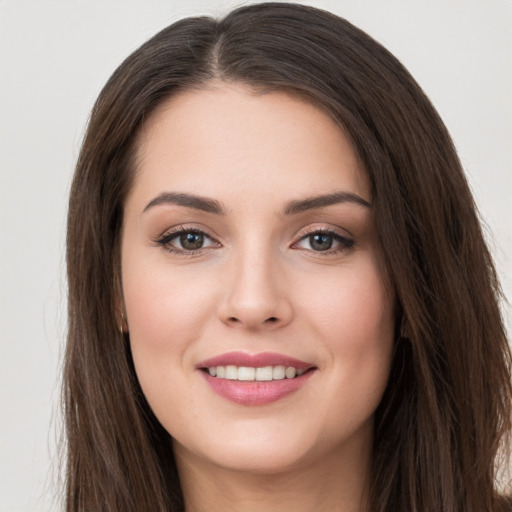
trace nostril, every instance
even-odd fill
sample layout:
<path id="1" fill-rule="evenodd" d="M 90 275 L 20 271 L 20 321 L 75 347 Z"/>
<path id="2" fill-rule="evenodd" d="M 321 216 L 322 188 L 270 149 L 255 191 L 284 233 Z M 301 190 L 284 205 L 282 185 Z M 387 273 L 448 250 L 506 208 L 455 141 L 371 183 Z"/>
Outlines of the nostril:
<path id="1" fill-rule="evenodd" d="M 260 325 L 260 326 L 273 324 L 279 324 L 281 318 L 275 316 L 269 317 L 264 320 L 263 321 L 249 318 L 245 319 L 239 317 L 231 316 L 226 318 L 225 322 L 233 326 L 238 325 L 244 325 L 249 328 L 257 327 L 255 326 Z"/>

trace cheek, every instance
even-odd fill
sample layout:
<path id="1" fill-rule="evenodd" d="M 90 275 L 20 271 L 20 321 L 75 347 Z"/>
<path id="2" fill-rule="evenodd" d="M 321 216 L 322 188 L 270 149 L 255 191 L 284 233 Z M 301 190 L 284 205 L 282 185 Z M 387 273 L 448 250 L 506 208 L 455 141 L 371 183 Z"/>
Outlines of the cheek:
<path id="1" fill-rule="evenodd" d="M 129 329 L 132 343 L 139 343 L 153 350 L 164 351 L 172 347 L 173 352 L 180 351 L 189 340 L 196 339 L 204 323 L 200 321 L 211 310 L 213 286 L 208 286 L 203 276 L 191 274 L 186 270 L 174 269 L 160 262 L 151 266 L 151 263 L 140 266 L 133 260 L 125 265 L 123 279 L 123 290 Z"/>
<path id="2" fill-rule="evenodd" d="M 130 256 L 123 261 L 123 290 L 130 340 L 131 351 L 138 380 L 151 408 L 166 428 L 182 421 L 172 413 L 189 406 L 193 396 L 190 392 L 192 383 L 190 381 L 192 362 L 190 355 L 196 340 L 200 339 L 206 326 L 205 319 L 211 317 L 211 308 L 215 301 L 213 295 L 216 288 L 205 284 L 206 275 L 199 275 L 197 271 L 192 274 L 187 268 L 173 268 L 164 261 L 153 261 L 146 253 L 144 258 L 132 249 Z"/>
<path id="3" fill-rule="evenodd" d="M 152 262 L 150 258 L 133 258 L 133 251 L 130 258 L 123 261 L 123 292 L 130 338 L 130 345 L 138 380 L 150 405 L 157 416 L 164 424 L 168 423 L 170 411 L 181 410 L 191 404 L 185 401 L 190 386 L 188 380 L 190 373 L 190 349 L 201 336 L 205 328 L 205 319 L 211 315 L 214 286 L 204 286 L 204 276 L 193 275 L 185 269 L 174 269 L 162 262 Z M 177 421 L 171 412 L 172 424 Z"/>
<path id="4" fill-rule="evenodd" d="M 308 316 L 322 332 L 324 339 L 328 340 L 333 349 L 353 348 L 359 350 L 385 344 L 387 340 L 393 336 L 394 326 L 394 301 L 393 294 L 386 288 L 376 264 L 369 258 L 356 267 L 341 268 L 336 276 L 328 276 L 321 282 L 311 282 L 302 292 L 305 297 L 309 295 L 309 300 L 305 299 L 300 303 L 304 304 L 302 314 Z"/>
<path id="5" fill-rule="evenodd" d="M 354 415 L 363 417 L 372 413 L 378 405 L 387 383 L 391 361 L 394 336 L 394 297 L 384 284 L 377 266 L 370 258 L 357 267 L 341 269 L 338 276 L 330 284 L 324 283 L 316 287 L 317 292 L 310 294 L 311 300 L 301 315 L 309 318 L 317 338 L 322 340 L 328 355 L 326 364 L 329 370 L 330 385 L 326 389 L 332 391 L 332 403 L 338 404 L 340 414 L 347 410 L 360 411 Z"/>

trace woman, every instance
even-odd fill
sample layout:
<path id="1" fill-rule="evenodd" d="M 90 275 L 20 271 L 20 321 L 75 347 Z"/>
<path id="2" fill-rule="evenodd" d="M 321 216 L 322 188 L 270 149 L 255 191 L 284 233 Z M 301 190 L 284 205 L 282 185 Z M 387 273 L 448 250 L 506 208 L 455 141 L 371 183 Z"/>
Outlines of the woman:
<path id="1" fill-rule="evenodd" d="M 360 30 L 327 12 L 292 4 L 269 3 L 239 8 L 222 20 L 187 18 L 163 30 L 125 60 L 108 82 L 95 105 L 80 156 L 70 197 L 68 229 L 69 329 L 65 373 L 68 455 L 67 510 L 133 510 L 462 511 L 507 510 L 496 489 L 496 462 L 510 435 L 510 355 L 498 305 L 499 287 L 464 175 L 446 129 L 420 88 L 396 59 Z"/>

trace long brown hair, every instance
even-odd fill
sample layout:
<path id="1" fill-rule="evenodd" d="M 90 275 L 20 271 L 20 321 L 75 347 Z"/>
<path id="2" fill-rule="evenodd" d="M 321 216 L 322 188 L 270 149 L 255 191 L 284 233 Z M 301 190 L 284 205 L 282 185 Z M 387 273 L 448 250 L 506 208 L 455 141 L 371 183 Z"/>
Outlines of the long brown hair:
<path id="1" fill-rule="evenodd" d="M 371 512 L 442 512 L 501 511 L 506 507 L 496 491 L 497 459 L 511 430 L 510 354 L 499 308 L 499 285 L 464 174 L 447 130 L 432 105 L 407 71 L 386 49 L 348 22 L 322 10 L 288 3 L 265 3 L 239 8 L 220 21 L 205 17 L 188 18 L 167 27 L 127 58 L 109 79 L 94 107 L 77 165 L 70 197 L 67 238 L 67 261 L 69 292 L 69 330 L 65 360 L 63 393 L 67 439 L 66 511 L 180 511 L 184 507 L 169 437 L 148 406 L 137 381 L 131 357 L 129 336 L 120 332 L 118 307 L 120 230 L 123 220 L 123 203 L 133 179 L 135 139 L 142 124 L 163 101 L 180 89 L 204 87 L 213 79 L 246 83 L 262 92 L 280 89 L 299 94 L 325 109 L 348 134 L 367 171 L 373 187 L 373 210 L 384 256 L 386 272 L 394 286 L 398 302 L 397 340 L 388 388 L 377 411 L 371 485 Z"/>

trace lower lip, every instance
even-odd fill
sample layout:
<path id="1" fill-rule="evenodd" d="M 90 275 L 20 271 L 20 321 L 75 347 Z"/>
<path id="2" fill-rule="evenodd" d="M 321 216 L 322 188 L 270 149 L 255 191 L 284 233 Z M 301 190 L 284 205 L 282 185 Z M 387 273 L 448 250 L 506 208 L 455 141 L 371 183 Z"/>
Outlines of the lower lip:
<path id="1" fill-rule="evenodd" d="M 235 403 L 243 405 L 265 405 L 277 401 L 298 390 L 304 385 L 315 372 L 314 369 L 308 371 L 301 376 L 290 379 L 285 379 L 269 381 L 240 381 L 214 377 L 210 376 L 207 372 L 201 371 L 206 381 L 212 390 L 219 395 Z"/>

